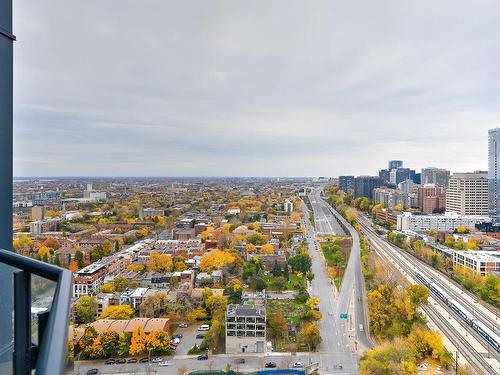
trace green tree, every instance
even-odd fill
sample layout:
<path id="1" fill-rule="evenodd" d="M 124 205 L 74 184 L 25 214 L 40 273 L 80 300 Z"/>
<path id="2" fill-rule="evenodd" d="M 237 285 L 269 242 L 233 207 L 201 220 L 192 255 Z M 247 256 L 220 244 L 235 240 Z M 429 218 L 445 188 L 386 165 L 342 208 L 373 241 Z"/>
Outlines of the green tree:
<path id="1" fill-rule="evenodd" d="M 80 250 L 78 248 L 75 252 L 74 259 L 77 263 L 78 267 L 78 269 L 85 267 L 84 256 L 83 252 Z"/>
<path id="2" fill-rule="evenodd" d="M 307 254 L 297 254 L 296 256 L 290 257 L 288 262 L 294 272 L 301 272 L 305 274 L 310 271 L 311 271 L 312 261 L 309 255 Z"/>
<path id="3" fill-rule="evenodd" d="M 117 292 L 122 292 L 126 290 L 128 286 L 128 279 L 122 276 L 118 276 L 114 278 L 113 283 L 114 290 Z"/>
<path id="4" fill-rule="evenodd" d="M 119 337 L 118 333 L 112 330 L 107 330 L 102 332 L 99 336 L 104 353 L 104 356 L 107 357 L 115 356 L 117 352 L 119 341 Z"/>
<path id="5" fill-rule="evenodd" d="M 76 315 L 81 322 L 88 323 L 94 321 L 96 316 L 97 308 L 97 300 L 92 296 L 83 296 L 79 298 L 76 304 Z"/>
<path id="6" fill-rule="evenodd" d="M 118 346 L 117 351 L 118 356 L 123 357 L 127 357 L 129 354 L 129 350 L 131 339 L 131 333 L 127 332 L 122 332 L 119 336 Z"/>

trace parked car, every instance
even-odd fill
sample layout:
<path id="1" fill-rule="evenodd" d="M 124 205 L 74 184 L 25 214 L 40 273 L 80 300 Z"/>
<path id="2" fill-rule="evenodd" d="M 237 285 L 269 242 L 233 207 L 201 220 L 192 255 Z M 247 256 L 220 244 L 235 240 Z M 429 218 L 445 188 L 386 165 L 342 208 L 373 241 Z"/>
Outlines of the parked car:
<path id="1" fill-rule="evenodd" d="M 136 363 L 139 361 L 135 358 L 129 358 L 127 361 L 127 363 Z"/>
<path id="2" fill-rule="evenodd" d="M 203 339 L 204 338 L 204 334 L 203 333 L 199 333 L 196 335 L 196 339 Z"/>
<path id="3" fill-rule="evenodd" d="M 154 358 L 150 361 L 153 363 L 161 363 L 163 360 L 163 358 L 159 357 L 155 358 Z"/>
<path id="4" fill-rule="evenodd" d="M 197 358 L 197 360 L 208 360 L 208 355 L 206 354 L 202 355 L 199 355 Z"/>
<path id="5" fill-rule="evenodd" d="M 198 329 L 198 331 L 207 331 L 211 328 L 210 327 L 208 324 L 205 324 L 201 325 Z"/>
<path id="6" fill-rule="evenodd" d="M 265 368 L 276 368 L 277 366 L 278 365 L 274 362 L 268 362 L 265 364 Z"/>
<path id="7" fill-rule="evenodd" d="M 187 328 L 188 326 L 188 324 L 186 323 L 180 323 L 179 326 L 181 328 Z"/>
<path id="8" fill-rule="evenodd" d="M 172 335 L 172 339 L 179 339 L 183 338 L 183 335 L 181 334 L 174 334 L 176 335 Z"/>
<path id="9" fill-rule="evenodd" d="M 238 364 L 244 364 L 245 362 L 245 358 L 237 358 L 236 360 L 235 358 L 235 363 Z"/>
<path id="10" fill-rule="evenodd" d="M 119 358 L 117 359 L 116 360 L 116 364 L 122 364 L 126 363 L 126 360 L 123 358 Z"/>
<path id="11" fill-rule="evenodd" d="M 87 371 L 87 375 L 95 375 L 99 373 L 99 370 L 95 368 L 91 369 Z"/>
<path id="12" fill-rule="evenodd" d="M 147 357 L 143 357 L 145 358 L 141 358 L 139 362 L 142 363 L 147 363 L 149 362 L 149 358 Z"/>
<path id="13" fill-rule="evenodd" d="M 114 364 L 117 362 L 113 359 L 109 359 L 105 361 L 105 364 L 108 365 Z"/>
<path id="14" fill-rule="evenodd" d="M 302 368 L 303 366 L 302 362 L 298 361 L 293 364 L 293 368 Z"/>
<path id="15" fill-rule="evenodd" d="M 162 367 L 164 366 L 168 366 L 171 364 L 167 361 L 165 361 L 160 363 L 157 365 Z"/>

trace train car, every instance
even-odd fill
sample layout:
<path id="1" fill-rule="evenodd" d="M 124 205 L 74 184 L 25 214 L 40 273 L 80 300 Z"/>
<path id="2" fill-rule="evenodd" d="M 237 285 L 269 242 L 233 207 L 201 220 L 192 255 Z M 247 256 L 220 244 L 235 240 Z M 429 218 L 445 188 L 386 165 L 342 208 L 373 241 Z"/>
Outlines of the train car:
<path id="1" fill-rule="evenodd" d="M 419 272 L 416 272 L 415 275 L 417 279 L 418 280 L 422 283 L 427 286 L 429 286 L 430 282 L 430 280 L 425 276 Z"/>
<path id="2" fill-rule="evenodd" d="M 457 302 L 457 301 L 453 299 L 449 299 L 448 302 L 448 306 L 463 320 L 468 324 L 471 325 L 472 322 L 476 319 L 474 315 L 468 310 Z"/>
<path id="3" fill-rule="evenodd" d="M 500 339 L 498 335 L 485 325 L 482 322 L 475 320 L 472 324 L 473 329 L 477 332 L 498 352 L 500 352 Z"/>
<path id="4" fill-rule="evenodd" d="M 448 294 L 442 289 L 434 283 L 430 283 L 429 287 L 432 292 L 437 295 L 440 299 L 446 303 L 448 303 L 448 301 L 450 298 Z"/>

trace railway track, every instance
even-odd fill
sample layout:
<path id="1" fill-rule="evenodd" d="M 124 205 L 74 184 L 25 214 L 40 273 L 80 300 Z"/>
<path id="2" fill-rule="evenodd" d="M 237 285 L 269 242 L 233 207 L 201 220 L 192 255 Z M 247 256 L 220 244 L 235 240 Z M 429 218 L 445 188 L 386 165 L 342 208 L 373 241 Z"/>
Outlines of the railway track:
<path id="1" fill-rule="evenodd" d="M 451 287 L 439 277 L 435 277 L 435 273 L 437 272 L 424 262 L 412 255 L 407 253 L 405 250 L 399 250 L 393 245 L 382 239 L 379 236 L 366 222 L 367 221 L 359 221 L 365 231 L 369 231 L 382 245 L 390 248 L 414 266 L 414 268 L 427 276 L 436 284 L 446 291 L 452 298 L 464 306 L 470 308 L 475 316 L 484 324 L 491 328 L 494 332 L 500 332 L 500 322 L 497 320 L 492 320 L 492 318 L 484 313 L 480 308 L 471 305 L 470 301 L 466 300 L 461 293 L 458 293 L 455 289 Z M 477 297 L 473 299 L 477 301 Z"/>
<path id="2" fill-rule="evenodd" d="M 432 306 L 428 306 L 423 309 L 431 318 L 434 322 L 447 336 L 455 346 L 465 357 L 469 363 L 487 374 L 499 373 L 499 371 L 486 361 L 482 354 L 475 349 L 461 333 L 457 333 L 455 328 L 447 319 L 443 319 L 442 315 L 435 311 Z M 363 229 L 371 234 L 377 242 L 379 250 L 382 250 L 384 256 L 389 263 L 393 261 L 411 277 L 413 278 L 414 270 L 406 263 L 399 258 L 388 255 L 388 249 L 381 246 L 386 244 L 376 233 L 365 225 L 361 224 Z M 498 360 L 500 359 L 500 354 L 490 347 L 488 343 L 478 334 L 471 329 L 470 333 L 489 350 L 493 357 Z M 433 299 L 449 312 L 450 316 L 454 314 L 445 303 L 438 298 Z M 460 319 L 455 319 L 463 328 L 470 329 L 468 325 Z M 390 251 L 396 251 L 394 248 Z"/>

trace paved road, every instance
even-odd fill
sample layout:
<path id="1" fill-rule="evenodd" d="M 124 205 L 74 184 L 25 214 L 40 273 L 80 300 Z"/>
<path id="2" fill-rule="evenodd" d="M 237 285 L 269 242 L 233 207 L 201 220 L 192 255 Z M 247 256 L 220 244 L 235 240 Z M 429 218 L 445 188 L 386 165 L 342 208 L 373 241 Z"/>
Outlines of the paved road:
<path id="1" fill-rule="evenodd" d="M 224 369 L 227 364 L 231 364 L 232 369 L 239 371 L 255 371 L 263 369 L 266 362 L 275 362 L 279 368 L 290 368 L 295 361 L 300 361 L 305 365 L 318 360 L 318 356 L 299 353 L 295 355 L 274 353 L 271 355 L 248 354 L 236 355 L 215 355 L 204 361 L 198 361 L 195 356 L 178 356 L 173 359 L 169 359 L 170 365 L 166 367 L 161 367 L 156 364 L 151 364 L 149 367 L 151 374 L 167 374 L 174 375 L 178 373 L 178 369 L 185 367 L 188 371 L 214 369 Z M 75 364 L 74 372 L 68 369 L 67 374 L 72 374 L 85 375 L 89 369 L 96 368 L 103 374 L 120 373 L 147 373 L 148 368 L 147 364 L 104 365 L 104 361 L 86 361 Z M 245 364 L 235 364 L 235 358 L 245 358 Z M 337 374 L 343 374 L 346 372 L 337 372 Z"/>
<path id="2" fill-rule="evenodd" d="M 321 331 L 323 341 L 319 350 L 320 354 L 320 367 L 323 374 L 335 373 L 333 365 L 342 365 L 341 374 L 357 374 L 359 358 L 348 337 L 348 321 L 340 319 L 340 313 L 347 312 L 347 308 L 351 300 L 352 293 L 341 293 L 338 299 L 334 296 L 334 288 L 326 273 L 324 261 L 319 249 L 316 245 L 316 233 L 308 219 L 308 215 L 304 214 L 310 254 L 312 258 L 312 271 L 316 275 L 311 285 L 313 295 L 320 298 L 320 307 L 323 317 L 318 323 Z M 320 198 L 320 190 L 314 190 L 309 197 L 315 217 L 315 224 L 318 225 L 318 218 L 322 224 L 317 234 L 330 235 L 344 232 L 329 210 L 326 203 Z M 338 226 L 337 231 L 333 230 L 334 225 Z M 302 210 L 306 210 L 305 204 Z"/>
<path id="3" fill-rule="evenodd" d="M 309 195 L 309 199 L 313 210 L 314 216 L 314 223 L 317 236 L 329 236 L 344 235 L 345 233 L 341 227 L 338 222 L 332 215 L 328 207 L 328 205 L 320 196 L 320 189 L 316 189 Z"/>

